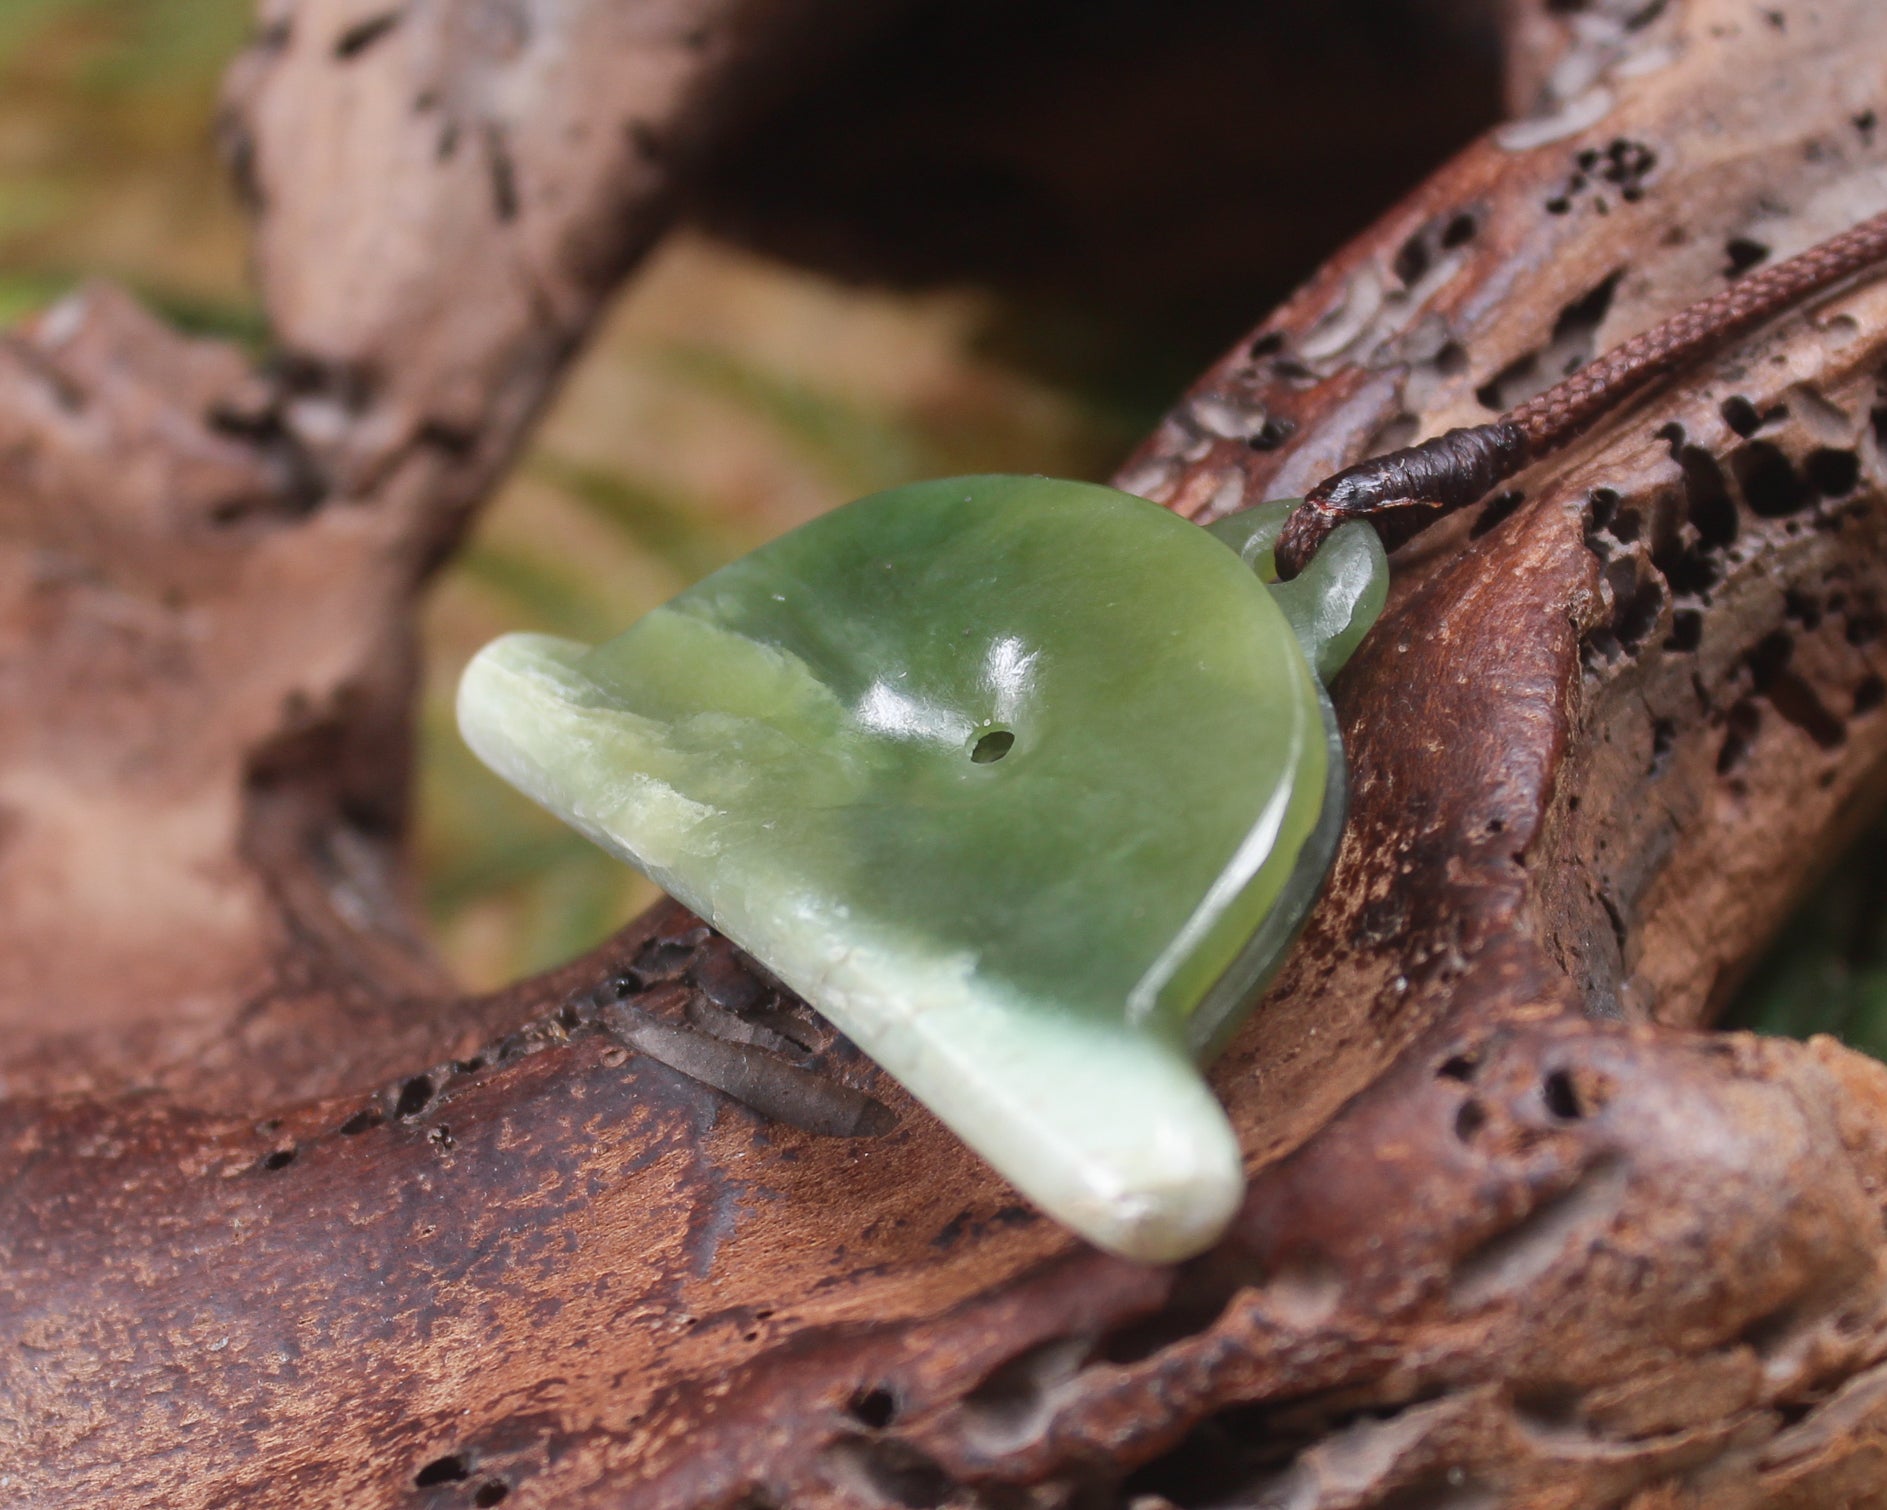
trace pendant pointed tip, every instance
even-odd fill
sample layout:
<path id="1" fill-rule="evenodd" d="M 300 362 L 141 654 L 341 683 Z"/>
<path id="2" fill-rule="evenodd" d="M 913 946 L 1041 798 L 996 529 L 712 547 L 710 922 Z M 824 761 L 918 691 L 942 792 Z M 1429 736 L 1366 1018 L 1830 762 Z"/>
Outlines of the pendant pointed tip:
<path id="1" fill-rule="evenodd" d="M 1193 1258 L 1213 1247 L 1225 1234 L 1242 1203 L 1246 1184 L 1235 1143 L 1229 1159 L 1214 1159 L 1187 1178 L 1160 1188 L 1123 1193 L 1099 1209 L 1063 1218 L 1089 1242 L 1119 1257 L 1145 1265 L 1167 1265 Z"/>
<path id="2" fill-rule="evenodd" d="M 1174 1263 L 1202 1252 L 1219 1240 L 1240 1207 L 1245 1187 L 1242 1152 L 1228 1118 L 1188 1054 L 1159 1035 L 1088 1015 L 1005 999 L 973 981 L 878 961 L 869 949 L 851 955 L 845 989 L 827 993 L 823 1010 L 1045 1213 L 1104 1251 L 1145 1264 Z"/>
<path id="3" fill-rule="evenodd" d="M 540 734 L 546 713 L 563 713 L 572 702 L 574 662 L 590 648 L 576 642 L 542 634 L 510 633 L 488 643 L 471 660 L 460 677 L 455 702 L 455 716 L 462 739 L 487 766 L 536 799 L 543 802 L 543 765 L 552 743 Z"/>

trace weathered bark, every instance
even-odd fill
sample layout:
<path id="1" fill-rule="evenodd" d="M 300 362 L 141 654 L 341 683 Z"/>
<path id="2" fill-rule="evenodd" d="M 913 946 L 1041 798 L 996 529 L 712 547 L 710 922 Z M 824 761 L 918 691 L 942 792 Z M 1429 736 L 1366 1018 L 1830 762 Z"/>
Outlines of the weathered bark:
<path id="1" fill-rule="evenodd" d="M 1336 688 L 1355 774 L 1354 814 L 1328 895 L 1281 981 L 1215 1073 L 1248 1148 L 1253 1189 L 1233 1236 L 1197 1262 L 1157 1271 L 1098 1256 L 1031 1214 L 898 1090 L 675 907 L 662 907 L 586 960 L 488 999 L 456 1000 L 417 938 L 398 861 L 411 675 L 409 606 L 691 162 L 739 124 L 777 47 L 839 49 L 826 7 L 573 5 L 520 30 L 495 6 L 364 8 L 322 0 L 285 10 L 238 75 L 230 136 L 259 206 L 262 276 L 287 357 L 265 377 L 92 291 L 0 345 L 0 997 L 6 1017 L 0 1475 L 30 1503 L 728 1505 L 1821 1505 L 1887 1502 L 1886 1070 L 1840 1048 L 1710 1033 L 1710 1014 L 1887 773 L 1887 474 L 1881 458 L 1887 279 L 1822 300 L 1637 405 L 1498 500 L 1403 547 L 1390 611 Z M 1713 287 L 1756 248 L 1780 257 L 1882 207 L 1887 18 L 1871 0 L 1760 10 L 1737 0 L 1516 8 L 1513 124 L 1468 149 L 1321 271 L 1178 406 L 1121 478 L 1195 518 L 1293 490 L 1370 449 L 1474 419 Z M 732 1068 L 769 1077 L 771 1117 L 712 1089 Z M 798 1130 L 843 1113 L 890 1130 L 859 1140 Z"/>

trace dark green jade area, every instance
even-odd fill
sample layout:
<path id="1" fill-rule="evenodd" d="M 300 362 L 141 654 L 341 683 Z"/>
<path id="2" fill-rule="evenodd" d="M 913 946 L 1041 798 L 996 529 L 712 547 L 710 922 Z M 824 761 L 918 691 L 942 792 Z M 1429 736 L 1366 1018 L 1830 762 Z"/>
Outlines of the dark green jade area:
<path id="1" fill-rule="evenodd" d="M 1281 889 L 1323 803 L 1327 757 L 1316 686 L 1287 622 L 1251 569 L 1211 535 L 1143 500 L 1092 485 L 1029 478 L 981 477 L 910 486 L 838 509 L 721 571 L 577 663 L 600 695 L 666 731 L 660 777 L 705 812 L 674 865 L 710 905 L 765 878 L 819 894 L 875 933 L 904 937 L 928 955 L 964 955 L 1018 1007 L 1124 1017 L 1183 1038 L 1185 1017 L 1233 960 Z"/>

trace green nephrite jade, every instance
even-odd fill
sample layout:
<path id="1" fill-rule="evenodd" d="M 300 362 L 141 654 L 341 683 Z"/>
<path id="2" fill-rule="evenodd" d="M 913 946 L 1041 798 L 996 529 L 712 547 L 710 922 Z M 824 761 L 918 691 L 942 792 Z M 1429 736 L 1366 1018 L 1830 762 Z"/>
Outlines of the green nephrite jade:
<path id="1" fill-rule="evenodd" d="M 990 475 L 910 485 L 841 508 L 726 567 L 597 648 L 539 635 L 506 635 L 472 661 L 458 695 L 463 735 L 494 770 L 708 919 L 824 1013 L 1040 1207 L 1102 1247 L 1147 1262 L 1197 1253 L 1225 1230 L 1244 1189 L 1239 1144 L 1198 1069 L 1252 1005 L 1323 882 L 1343 821 L 1343 756 L 1322 688 L 1380 611 L 1387 563 L 1368 525 L 1346 526 L 1292 584 L 1266 585 L 1286 505 L 1270 505 L 1203 530 L 1138 497 L 1083 483 Z"/>

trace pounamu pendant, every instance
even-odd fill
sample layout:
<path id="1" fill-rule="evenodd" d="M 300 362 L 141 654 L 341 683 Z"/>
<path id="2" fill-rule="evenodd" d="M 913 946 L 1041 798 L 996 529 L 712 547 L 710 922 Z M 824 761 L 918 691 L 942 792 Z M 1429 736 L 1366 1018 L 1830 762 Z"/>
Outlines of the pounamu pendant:
<path id="1" fill-rule="evenodd" d="M 1368 525 L 1345 525 L 1294 582 L 1271 583 L 1270 550 L 1290 505 L 1275 503 L 1203 530 L 1142 499 L 1088 483 L 988 475 L 904 486 L 839 508 L 719 571 L 601 646 L 515 633 L 483 649 L 463 676 L 458 715 L 466 740 L 492 769 L 708 919 L 826 1015 L 1041 1208 L 1100 1246 L 1141 1261 L 1173 1261 L 1206 1248 L 1231 1220 L 1244 1186 L 1239 1145 L 1199 1070 L 1254 1002 L 1322 885 L 1343 823 L 1343 755 L 1322 685 L 1368 629 L 1384 599 L 1387 562 Z"/>

